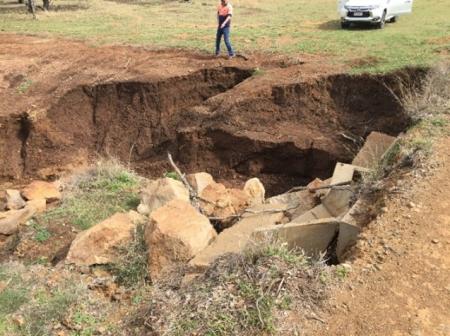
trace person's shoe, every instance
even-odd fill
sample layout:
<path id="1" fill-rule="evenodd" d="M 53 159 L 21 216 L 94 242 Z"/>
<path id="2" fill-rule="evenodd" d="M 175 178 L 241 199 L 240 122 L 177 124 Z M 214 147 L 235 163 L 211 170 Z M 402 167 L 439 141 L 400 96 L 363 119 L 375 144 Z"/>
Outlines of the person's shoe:
<path id="1" fill-rule="evenodd" d="M 215 57 L 218 58 L 220 57 L 220 54 L 215 54 Z"/>
<path id="2" fill-rule="evenodd" d="M 228 58 L 228 59 L 232 59 L 236 57 L 236 56 L 234 53 L 233 55 L 229 55 Z"/>

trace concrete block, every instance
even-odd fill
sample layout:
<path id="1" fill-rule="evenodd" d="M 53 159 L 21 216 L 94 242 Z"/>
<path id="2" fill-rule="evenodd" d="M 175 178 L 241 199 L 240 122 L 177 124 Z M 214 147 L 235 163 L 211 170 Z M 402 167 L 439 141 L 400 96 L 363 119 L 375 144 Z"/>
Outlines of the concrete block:
<path id="1" fill-rule="evenodd" d="M 322 200 L 322 204 L 333 217 L 339 217 L 344 214 L 349 210 L 349 206 L 353 193 L 351 190 L 331 189 L 325 196 Z"/>
<path id="2" fill-rule="evenodd" d="M 360 232 L 360 228 L 354 225 L 349 224 L 344 222 L 339 222 L 339 233 L 337 241 L 336 252 L 337 257 L 340 262 L 344 261 L 343 260 L 343 256 L 348 247 L 356 243 L 358 236 Z"/>
<path id="3" fill-rule="evenodd" d="M 334 217 L 327 209 L 324 205 L 320 204 L 321 205 L 318 205 L 312 209 L 297 217 L 293 218 L 292 222 L 299 223 L 303 223 L 320 219 Z"/>
<path id="4" fill-rule="evenodd" d="M 357 155 L 354 159 L 352 163 L 354 165 L 369 168 L 374 168 L 378 164 L 382 157 L 394 142 L 395 142 L 396 138 L 382 133 L 376 132 L 371 132 L 366 139 L 365 143 Z"/>
<path id="5" fill-rule="evenodd" d="M 339 226 L 339 221 L 333 218 L 327 218 L 308 222 L 306 223 L 297 223 L 293 222 L 283 225 L 277 225 L 257 230 L 252 235 L 252 240 L 258 241 L 275 240 L 287 243 L 289 248 L 301 248 L 308 254 L 316 254 L 325 251 L 333 239 L 338 234 Z"/>
<path id="6" fill-rule="evenodd" d="M 191 272 L 201 272 L 218 257 L 228 253 L 237 253 L 242 252 L 249 242 L 251 236 L 254 231 L 260 228 L 269 227 L 278 223 L 283 219 L 286 205 L 261 204 L 253 207 L 247 210 L 242 219 L 231 227 L 222 231 L 210 245 L 196 255 L 189 263 Z"/>

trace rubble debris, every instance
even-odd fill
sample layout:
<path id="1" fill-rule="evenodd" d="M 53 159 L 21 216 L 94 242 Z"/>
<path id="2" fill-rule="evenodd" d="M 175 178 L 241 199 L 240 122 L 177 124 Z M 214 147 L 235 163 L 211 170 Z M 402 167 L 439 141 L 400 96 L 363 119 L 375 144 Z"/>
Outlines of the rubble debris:
<path id="1" fill-rule="evenodd" d="M 189 202 L 178 199 L 174 199 L 158 209 L 152 212 L 150 216 L 150 221 L 145 230 L 145 240 L 149 249 L 148 266 L 150 275 L 152 279 L 158 278 L 164 269 L 179 262 L 187 262 L 203 250 L 216 238 L 217 234 L 207 218 L 196 210 Z"/>
<path id="2" fill-rule="evenodd" d="M 218 257 L 227 253 L 238 253 L 243 251 L 246 246 L 250 243 L 250 235 L 257 229 L 271 226 L 281 222 L 284 216 L 283 212 L 287 209 L 286 205 L 274 204 L 262 204 L 249 208 L 247 212 L 243 214 L 242 219 L 231 227 L 222 231 L 214 242 L 198 254 L 189 263 L 190 268 L 193 273 L 202 271 Z"/>
<path id="3" fill-rule="evenodd" d="M 229 218 L 241 214 L 248 206 L 250 202 L 250 198 L 247 193 L 242 190 L 231 188 L 226 188 L 222 183 L 212 183 L 205 188 L 200 195 L 200 205 L 203 212 L 206 216 L 219 220 L 223 219 L 225 222 Z"/>
<path id="4" fill-rule="evenodd" d="M 145 219 L 134 211 L 127 213 L 117 213 L 100 223 L 95 225 L 88 229 L 79 233 L 74 240 L 71 245 L 66 258 L 66 263 L 73 264 L 79 266 L 89 266 L 99 264 L 106 264 L 115 262 L 117 259 L 117 248 L 128 243 L 132 240 L 137 223 Z"/>

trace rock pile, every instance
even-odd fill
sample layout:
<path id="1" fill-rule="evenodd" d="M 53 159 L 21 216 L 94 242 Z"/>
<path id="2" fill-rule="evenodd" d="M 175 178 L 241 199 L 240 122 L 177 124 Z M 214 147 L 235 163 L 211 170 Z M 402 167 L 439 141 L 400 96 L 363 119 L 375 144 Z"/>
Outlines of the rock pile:
<path id="1" fill-rule="evenodd" d="M 66 263 L 82 266 L 114 263 L 117 259 L 118 248 L 129 243 L 136 233 L 136 228 L 139 223 L 145 226 L 144 238 L 148 251 L 148 271 L 151 279 L 158 279 L 166 271 L 180 263 L 187 264 L 190 272 L 194 274 L 202 271 L 217 258 L 227 253 L 240 252 L 251 244 L 258 244 L 263 240 L 274 239 L 287 243 L 289 247 L 304 249 L 307 253 L 314 254 L 332 250 L 338 260 L 342 260 L 345 251 L 356 239 L 361 229 L 358 225 L 357 214 L 362 211 L 363 204 L 357 200 L 352 186 L 357 172 L 364 173 L 373 168 L 373 164 L 380 161 L 395 139 L 379 133 L 372 133 L 352 164 L 337 163 L 332 176 L 326 180 L 315 179 L 308 186 L 295 188 L 283 194 L 266 199 L 264 185 L 256 178 L 249 179 L 242 189 L 228 188 L 223 184 L 217 183 L 210 174 L 203 172 L 188 175 L 180 181 L 167 177 L 149 181 L 141 191 L 141 202 L 136 212 L 118 213 L 85 231 L 78 233 L 67 254 Z M 61 199 L 61 194 L 56 183 L 35 181 L 22 190 L 6 190 L 0 197 L 0 205 L 4 211 L 0 213 L 0 235 L 12 235 L 30 218 L 37 212 L 45 211 L 47 203 Z"/>

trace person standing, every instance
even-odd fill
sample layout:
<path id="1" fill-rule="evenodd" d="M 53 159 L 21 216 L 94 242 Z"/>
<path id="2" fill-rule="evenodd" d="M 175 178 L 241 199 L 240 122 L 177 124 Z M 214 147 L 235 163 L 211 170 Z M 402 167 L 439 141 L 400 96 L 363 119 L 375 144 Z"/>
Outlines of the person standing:
<path id="1" fill-rule="evenodd" d="M 222 36 L 224 37 L 224 41 L 227 48 L 229 58 L 235 57 L 235 54 L 230 41 L 230 33 L 231 21 L 233 13 L 233 9 L 231 3 L 227 0 L 221 0 L 220 5 L 219 3 L 217 12 L 218 18 L 218 27 L 216 37 L 216 48 L 215 52 L 216 56 L 220 56 L 220 47 Z"/>

